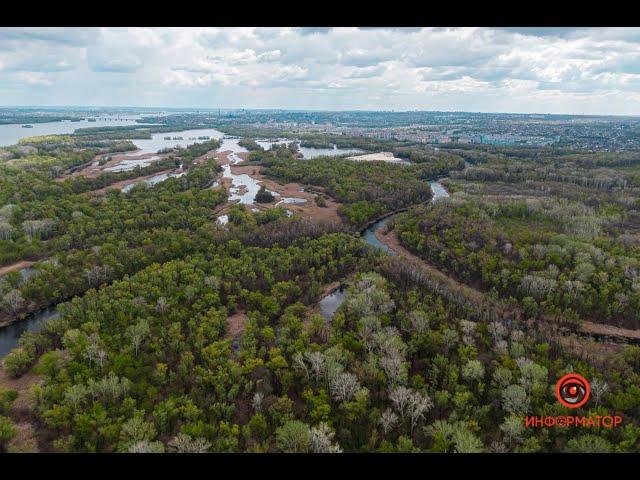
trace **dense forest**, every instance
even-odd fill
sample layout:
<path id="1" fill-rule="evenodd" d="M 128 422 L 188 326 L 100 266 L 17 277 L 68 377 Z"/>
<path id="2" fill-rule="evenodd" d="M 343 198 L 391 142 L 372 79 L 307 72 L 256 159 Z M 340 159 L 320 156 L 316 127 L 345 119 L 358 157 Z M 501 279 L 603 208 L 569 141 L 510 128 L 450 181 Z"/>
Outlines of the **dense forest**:
<path id="1" fill-rule="evenodd" d="M 83 169 L 134 149 L 132 130 L 146 139 L 149 129 L 83 129 L 75 134 L 24 139 L 19 145 L 3 149 L 0 165 L 0 267 L 21 261 L 35 262 L 28 277 L 15 270 L 0 276 L 0 323 L 20 322 L 42 307 L 57 305 L 57 316 L 43 323 L 39 331 L 23 333 L 18 346 L 3 359 L 0 380 L 0 451 L 21 451 L 19 421 L 27 417 L 37 450 L 45 452 L 449 452 L 638 452 L 640 447 L 640 346 L 603 344 L 574 334 L 584 319 L 638 330 L 639 326 L 636 160 L 631 152 L 619 156 L 542 150 L 538 156 L 523 149 L 469 148 L 435 150 L 406 142 L 376 141 L 364 149 L 391 151 L 408 161 L 404 164 L 322 157 L 304 161 L 296 157 L 296 144 L 263 150 L 252 133 L 242 139 L 244 166 L 255 167 L 269 181 L 300 183 L 306 191 L 318 191 L 317 208 L 335 201 L 341 222 L 322 221 L 276 205 L 263 183 L 252 206 L 228 201 L 233 184 L 224 183 L 221 143 L 214 140 L 167 152 L 155 163 L 129 171 L 82 175 Z M 621 416 L 619 428 L 526 428 L 526 415 L 567 416 Z M 576 411 L 559 404 L 553 392 L 557 379 L 577 371 L 591 382 L 591 401 Z M 373 221 L 392 212 L 400 212 L 386 228 L 415 259 L 374 248 L 359 232 Z M 124 192 L 120 183 L 171 169 L 183 174 L 152 185 L 141 182 Z M 193 128 L 199 117 L 178 116 L 158 128 Z M 431 181 L 443 177 L 451 197 L 432 201 Z M 303 145 L 338 144 L 336 136 L 297 136 Z M 334 293 L 343 299 L 335 312 L 324 312 L 321 301 Z M 16 404 L 30 407 L 16 418 Z M 351 138 L 338 146 L 358 146 Z M 30 393 L 17 388 L 28 382 Z"/>
<path id="2" fill-rule="evenodd" d="M 534 159 L 520 157 L 510 149 L 497 155 L 493 153 L 476 157 L 474 166 L 453 174 L 447 185 L 455 193 L 450 200 L 412 211 L 397 222 L 396 230 L 401 241 L 410 249 L 463 281 L 481 285 L 485 290 L 495 290 L 500 296 L 515 297 L 532 314 L 552 313 L 577 320 L 585 319 L 636 329 L 640 328 L 640 318 L 637 314 L 639 300 L 637 278 L 640 256 L 636 224 L 639 213 L 640 190 L 636 185 L 636 152 L 627 152 L 615 156 L 608 154 L 547 154 Z"/>

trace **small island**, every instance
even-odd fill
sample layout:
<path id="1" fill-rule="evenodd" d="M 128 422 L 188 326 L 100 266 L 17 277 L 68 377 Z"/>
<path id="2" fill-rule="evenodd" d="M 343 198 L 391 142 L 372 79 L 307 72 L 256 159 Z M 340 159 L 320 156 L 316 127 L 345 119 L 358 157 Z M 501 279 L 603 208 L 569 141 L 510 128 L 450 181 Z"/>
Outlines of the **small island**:
<path id="1" fill-rule="evenodd" d="M 255 198 L 255 202 L 262 203 L 269 203 L 273 202 L 275 198 L 274 197 L 271 192 L 268 191 L 264 185 L 260 186 L 260 190 L 256 193 Z"/>

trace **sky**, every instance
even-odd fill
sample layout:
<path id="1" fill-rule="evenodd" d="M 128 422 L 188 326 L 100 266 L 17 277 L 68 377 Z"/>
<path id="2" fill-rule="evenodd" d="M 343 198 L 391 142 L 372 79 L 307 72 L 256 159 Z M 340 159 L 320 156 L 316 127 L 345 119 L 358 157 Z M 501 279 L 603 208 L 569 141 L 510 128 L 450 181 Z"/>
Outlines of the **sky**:
<path id="1" fill-rule="evenodd" d="M 0 28 L 0 106 L 124 106 L 147 107 L 345 110 L 401 110 L 640 115 L 640 28 L 281 28 Z"/>

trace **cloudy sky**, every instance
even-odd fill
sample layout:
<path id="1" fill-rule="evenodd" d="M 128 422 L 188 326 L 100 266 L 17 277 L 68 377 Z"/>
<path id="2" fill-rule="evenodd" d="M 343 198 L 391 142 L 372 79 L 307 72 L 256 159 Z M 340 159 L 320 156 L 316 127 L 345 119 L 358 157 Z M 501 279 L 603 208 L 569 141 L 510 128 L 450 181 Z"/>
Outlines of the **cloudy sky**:
<path id="1" fill-rule="evenodd" d="M 421 28 L 375 29 L 333 28 L 0 28 L 0 106 L 44 105 L 236 108 L 445 110 L 593 114 L 640 114 L 640 29 L 623 28 L 575 29 L 545 28 Z"/>

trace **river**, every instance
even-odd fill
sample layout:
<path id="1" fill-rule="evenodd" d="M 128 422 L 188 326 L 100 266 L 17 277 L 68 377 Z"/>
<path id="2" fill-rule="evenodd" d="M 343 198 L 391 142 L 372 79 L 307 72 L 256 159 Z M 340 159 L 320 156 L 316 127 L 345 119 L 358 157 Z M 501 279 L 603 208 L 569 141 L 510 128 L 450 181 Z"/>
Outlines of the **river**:
<path id="1" fill-rule="evenodd" d="M 386 245 L 379 241 L 375 234 L 376 231 L 387 224 L 395 218 L 398 214 L 394 214 L 384 218 L 376 222 L 362 232 L 362 238 L 369 244 L 375 248 L 386 252 L 391 255 L 395 255 L 397 253 Z M 345 290 L 342 284 L 340 288 L 327 295 L 320 300 L 319 305 L 320 311 L 325 319 L 331 319 L 337 310 L 343 302 L 345 298 Z M 443 198 L 449 197 L 449 194 L 444 187 L 439 181 L 431 181 L 430 185 L 433 195 L 431 201 L 435 202 Z"/>
<path id="2" fill-rule="evenodd" d="M 379 241 L 375 234 L 376 231 L 387 224 L 395 218 L 399 214 L 395 214 L 384 218 L 380 220 L 363 231 L 362 237 L 365 241 L 377 249 L 382 250 L 394 256 L 395 252 L 391 248 Z M 431 201 L 435 202 L 443 198 L 449 197 L 449 194 L 439 180 L 430 182 L 430 187 L 433 195 Z"/>
<path id="3" fill-rule="evenodd" d="M 10 124 L 0 125 L 0 147 L 14 145 L 18 143 L 20 139 L 28 137 L 46 135 L 69 134 L 80 128 L 100 127 L 111 126 L 126 126 L 137 125 L 144 126 L 145 124 L 136 123 L 136 120 L 142 118 L 142 115 L 102 115 L 97 117 L 88 117 L 97 120 L 94 122 L 89 122 L 87 118 L 81 121 L 72 122 L 68 120 L 55 122 L 50 122 L 29 124 L 33 128 L 23 128 L 21 124 Z"/>
<path id="4" fill-rule="evenodd" d="M 319 306 L 321 314 L 325 319 L 330 320 L 343 302 L 345 298 L 346 292 L 345 285 L 341 284 L 338 288 L 321 299 L 319 303 Z"/>
<path id="5" fill-rule="evenodd" d="M 19 321 L 4 327 L 0 327 L 0 358 L 2 358 L 13 349 L 17 347 L 20 336 L 26 331 L 38 331 L 41 327 L 42 322 L 53 318 L 57 318 L 58 314 L 55 307 L 30 314 L 25 320 Z M 248 175 L 233 175 L 230 171 L 230 166 L 224 165 L 225 176 L 232 178 L 231 199 L 236 199 L 245 204 L 253 204 L 254 197 L 259 188 L 259 182 Z M 344 300 L 344 288 L 342 287 L 323 298 L 320 303 L 321 314 L 327 318 L 331 318 Z M 374 234 L 377 230 L 395 218 L 397 214 L 385 218 L 375 223 L 364 231 L 362 236 L 365 241 L 374 247 L 385 251 L 391 254 L 396 254 L 393 250 L 379 241 Z M 439 181 L 434 181 L 429 183 L 433 194 L 432 202 L 450 196 L 446 190 Z M 228 221 L 228 215 L 222 215 L 218 220 L 223 224 Z M 285 198 L 283 203 L 296 203 L 291 201 L 296 199 Z M 237 148 L 237 142 L 231 142 L 227 144 L 230 148 L 235 144 Z M 225 151 L 224 144 L 219 151 Z"/>
<path id="6" fill-rule="evenodd" d="M 24 320 L 16 322 L 4 327 L 0 327 L 0 359 L 7 355 L 13 349 L 18 347 L 18 342 L 22 334 L 27 331 L 36 332 L 40 330 L 41 326 L 44 321 L 57 318 L 59 315 L 55 307 L 51 307 L 31 314 Z"/>
<path id="7" fill-rule="evenodd" d="M 348 154 L 364 153 L 364 150 L 356 148 L 339 148 L 334 144 L 332 148 L 323 148 L 305 147 L 299 146 L 298 150 L 302 155 L 302 159 L 307 160 L 322 156 L 338 156 Z M 269 150 L 272 145 L 288 145 L 296 140 L 281 138 L 275 139 L 266 139 L 256 140 L 256 143 L 261 146 L 265 150 Z"/>
<path id="8" fill-rule="evenodd" d="M 67 134 L 73 133 L 76 129 L 97 127 L 138 125 L 142 127 L 153 124 L 135 122 L 143 117 L 143 114 L 134 115 L 104 115 L 88 117 L 80 121 L 60 121 L 29 124 L 32 128 L 23 128 L 22 124 L 12 124 L 0 125 L 0 147 L 14 145 L 24 138 L 35 136 Z M 222 140 L 222 145 L 219 151 L 231 151 L 235 153 L 248 152 L 245 148 L 238 145 L 239 137 L 227 136 L 221 131 L 211 128 L 204 128 L 151 134 L 151 139 L 130 139 L 139 149 L 125 154 L 132 157 L 148 154 L 154 154 L 161 150 L 181 147 L 213 139 Z M 359 148 L 347 149 L 337 148 L 334 144 L 333 148 L 316 148 L 298 147 L 303 159 L 310 159 L 322 156 L 333 156 L 365 152 Z M 262 148 L 269 149 L 273 143 L 287 145 L 295 140 L 289 140 L 280 138 L 275 140 L 264 139 L 256 141 Z M 96 121 L 88 121 L 89 117 Z"/>

